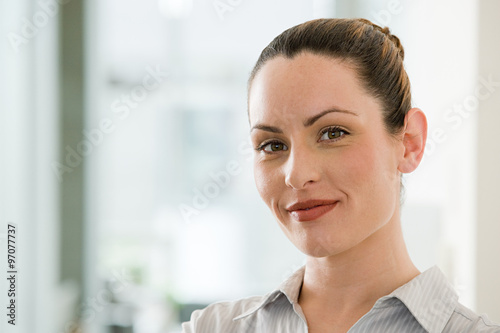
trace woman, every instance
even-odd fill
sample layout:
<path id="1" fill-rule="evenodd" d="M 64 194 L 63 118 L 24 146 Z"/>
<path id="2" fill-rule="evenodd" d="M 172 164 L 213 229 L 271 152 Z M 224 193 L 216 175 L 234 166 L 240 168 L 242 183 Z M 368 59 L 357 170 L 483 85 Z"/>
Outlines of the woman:
<path id="1" fill-rule="evenodd" d="M 423 156 L 427 132 L 426 117 L 422 111 L 411 106 L 410 82 L 403 66 L 404 50 L 396 36 L 364 19 L 321 19 L 307 22 L 287 30 L 274 39 L 263 51 L 249 79 L 248 112 L 251 129 L 251 138 L 255 149 L 254 170 L 258 191 L 275 216 L 285 234 L 307 257 L 306 265 L 296 272 L 276 290 L 264 296 L 213 304 L 192 314 L 191 321 L 182 325 L 185 332 L 495 332 L 500 332 L 500 327 L 477 315 L 459 303 L 458 298 L 437 267 L 420 274 L 409 257 L 401 232 L 400 210 L 401 174 L 415 171 Z"/>

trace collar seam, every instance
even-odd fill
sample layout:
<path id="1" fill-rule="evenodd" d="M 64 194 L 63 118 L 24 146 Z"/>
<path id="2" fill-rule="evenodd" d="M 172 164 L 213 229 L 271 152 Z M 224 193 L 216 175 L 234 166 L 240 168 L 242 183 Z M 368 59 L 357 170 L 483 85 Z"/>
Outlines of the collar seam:
<path id="1" fill-rule="evenodd" d="M 276 290 L 265 296 L 263 300 L 255 306 L 244 312 L 232 318 L 233 322 L 247 317 L 254 314 L 255 313 L 268 305 L 276 301 L 276 299 L 283 293 L 279 290 Z"/>

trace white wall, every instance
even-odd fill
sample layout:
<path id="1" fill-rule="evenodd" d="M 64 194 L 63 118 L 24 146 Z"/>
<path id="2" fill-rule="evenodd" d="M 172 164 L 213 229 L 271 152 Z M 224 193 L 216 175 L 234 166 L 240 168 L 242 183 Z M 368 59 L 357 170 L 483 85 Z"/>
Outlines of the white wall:
<path id="1" fill-rule="evenodd" d="M 500 2 L 495 0 L 481 0 L 479 4 L 479 70 L 480 76 L 486 79 L 490 77 L 496 84 L 491 86 L 491 93 L 480 100 L 479 111 L 477 152 L 477 190 L 478 194 L 476 275 L 477 283 L 477 311 L 487 313 L 492 320 L 500 322 L 500 205 L 500 141 L 498 135 L 498 127 L 500 123 L 500 23 Z"/>

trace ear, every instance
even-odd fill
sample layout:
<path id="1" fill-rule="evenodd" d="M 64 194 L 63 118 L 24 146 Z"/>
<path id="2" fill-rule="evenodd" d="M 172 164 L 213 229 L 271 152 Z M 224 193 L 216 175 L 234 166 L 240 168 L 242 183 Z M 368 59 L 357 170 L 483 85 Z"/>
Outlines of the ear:
<path id="1" fill-rule="evenodd" d="M 419 108 L 411 108 L 405 117 L 405 121 L 402 141 L 404 148 L 404 153 L 398 165 L 398 170 L 403 173 L 409 173 L 414 171 L 419 164 L 423 156 L 426 143 L 427 133 L 427 120 L 424 113 Z"/>

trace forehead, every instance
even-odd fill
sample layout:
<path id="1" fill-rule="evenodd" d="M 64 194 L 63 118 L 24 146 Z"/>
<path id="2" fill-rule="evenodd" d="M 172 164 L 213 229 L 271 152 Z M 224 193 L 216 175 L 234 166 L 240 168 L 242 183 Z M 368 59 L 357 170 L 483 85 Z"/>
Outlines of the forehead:
<path id="1" fill-rule="evenodd" d="M 308 116 L 333 107 L 346 110 L 350 110 L 361 114 L 368 109 L 379 109 L 378 101 L 364 90 L 358 79 L 353 66 L 348 62 L 325 56 L 304 52 L 291 59 L 280 56 L 268 61 L 260 70 L 253 80 L 249 93 L 249 114 L 250 124 L 265 121 L 278 121 L 284 117 L 291 117 L 295 115 L 301 119 Z"/>

